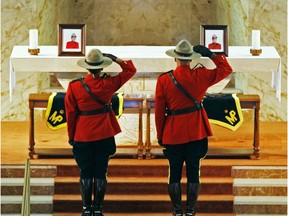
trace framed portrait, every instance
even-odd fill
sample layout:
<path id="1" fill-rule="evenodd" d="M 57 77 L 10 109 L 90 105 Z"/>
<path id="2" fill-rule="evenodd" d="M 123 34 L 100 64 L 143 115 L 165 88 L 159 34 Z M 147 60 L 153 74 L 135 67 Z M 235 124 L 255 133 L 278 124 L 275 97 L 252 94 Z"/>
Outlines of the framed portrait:
<path id="1" fill-rule="evenodd" d="M 213 52 L 217 54 L 224 54 L 228 57 L 228 41 L 229 43 L 228 34 L 228 26 L 226 25 L 201 25 L 200 28 L 200 44 L 208 48 Z"/>
<path id="2" fill-rule="evenodd" d="M 58 27 L 58 56 L 85 56 L 86 42 L 86 25 L 84 24 L 59 24 Z"/>

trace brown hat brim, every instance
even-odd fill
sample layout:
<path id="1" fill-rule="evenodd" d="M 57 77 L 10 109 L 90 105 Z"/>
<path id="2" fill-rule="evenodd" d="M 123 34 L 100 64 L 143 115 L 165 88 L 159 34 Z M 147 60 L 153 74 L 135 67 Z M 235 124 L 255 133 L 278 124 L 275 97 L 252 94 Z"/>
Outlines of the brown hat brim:
<path id="1" fill-rule="evenodd" d="M 85 60 L 87 59 L 84 58 L 77 61 L 78 66 L 83 67 L 81 68 L 92 69 L 97 69 L 104 68 L 112 64 L 112 60 L 111 59 L 107 57 L 103 57 L 103 62 L 101 64 L 97 65 L 92 65 L 88 64 Z"/>
<path id="2" fill-rule="evenodd" d="M 186 57 L 177 54 L 177 53 L 174 52 L 175 49 L 170 49 L 166 51 L 166 53 L 168 56 L 176 58 L 182 60 L 192 60 L 201 58 L 201 54 L 194 52 L 189 56 L 184 56 Z"/>

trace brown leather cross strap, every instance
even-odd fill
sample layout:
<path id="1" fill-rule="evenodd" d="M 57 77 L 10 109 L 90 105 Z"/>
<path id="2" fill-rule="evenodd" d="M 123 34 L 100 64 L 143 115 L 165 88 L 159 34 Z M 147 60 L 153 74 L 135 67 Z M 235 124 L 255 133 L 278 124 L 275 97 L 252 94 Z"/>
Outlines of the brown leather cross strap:
<path id="1" fill-rule="evenodd" d="M 173 70 L 171 70 L 170 72 L 169 70 L 169 75 L 175 85 L 184 95 L 195 103 L 196 104 L 192 107 L 179 110 L 167 110 L 167 115 L 178 115 L 190 113 L 195 111 L 200 110 L 204 107 L 203 106 L 202 102 L 200 103 L 198 103 L 196 99 L 191 96 L 184 88 L 176 79 L 173 74 Z"/>
<path id="2" fill-rule="evenodd" d="M 94 114 L 99 114 L 112 111 L 112 109 L 111 105 L 108 104 L 97 98 L 98 97 L 94 94 L 92 92 L 87 84 L 85 83 L 84 78 L 81 78 L 80 80 L 82 84 L 85 89 L 93 99 L 104 106 L 104 108 L 96 110 L 86 111 L 80 111 L 80 116 L 82 112 L 82 115 L 94 115 L 93 114 L 94 111 Z M 88 113 L 89 111 L 89 114 Z"/>

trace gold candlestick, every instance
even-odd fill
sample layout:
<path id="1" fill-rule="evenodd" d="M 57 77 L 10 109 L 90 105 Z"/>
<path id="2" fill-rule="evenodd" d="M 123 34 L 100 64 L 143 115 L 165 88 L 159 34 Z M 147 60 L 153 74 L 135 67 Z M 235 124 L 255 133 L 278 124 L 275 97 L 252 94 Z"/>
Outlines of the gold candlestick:
<path id="1" fill-rule="evenodd" d="M 40 49 L 39 48 L 33 49 L 29 49 L 28 47 L 28 53 L 31 55 L 38 55 L 39 52 L 40 54 Z"/>
<path id="2" fill-rule="evenodd" d="M 250 49 L 250 53 L 254 56 L 258 56 L 262 53 L 262 49 Z"/>

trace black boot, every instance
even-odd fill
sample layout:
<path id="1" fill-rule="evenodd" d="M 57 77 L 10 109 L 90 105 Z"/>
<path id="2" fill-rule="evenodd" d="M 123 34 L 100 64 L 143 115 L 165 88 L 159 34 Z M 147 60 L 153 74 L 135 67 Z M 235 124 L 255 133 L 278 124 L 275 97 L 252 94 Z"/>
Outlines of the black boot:
<path id="1" fill-rule="evenodd" d="M 106 191 L 107 181 L 106 179 L 94 179 L 94 216 L 104 216 L 103 212 L 103 208 L 102 207 L 105 194 Z"/>
<path id="2" fill-rule="evenodd" d="M 171 200 L 173 204 L 174 209 L 173 216 L 181 216 L 183 215 L 182 208 L 181 190 L 181 186 L 179 181 L 178 183 L 174 183 L 168 184 L 168 192 Z"/>
<path id="3" fill-rule="evenodd" d="M 186 211 L 186 216 L 194 216 L 196 215 L 194 209 L 195 204 L 198 198 L 198 197 L 200 190 L 200 183 L 189 183 L 188 181 L 187 186 L 187 194 Z"/>
<path id="4" fill-rule="evenodd" d="M 82 216 L 91 216 L 92 214 L 92 179 L 80 178 L 80 189 L 83 205 L 82 212 Z"/>

